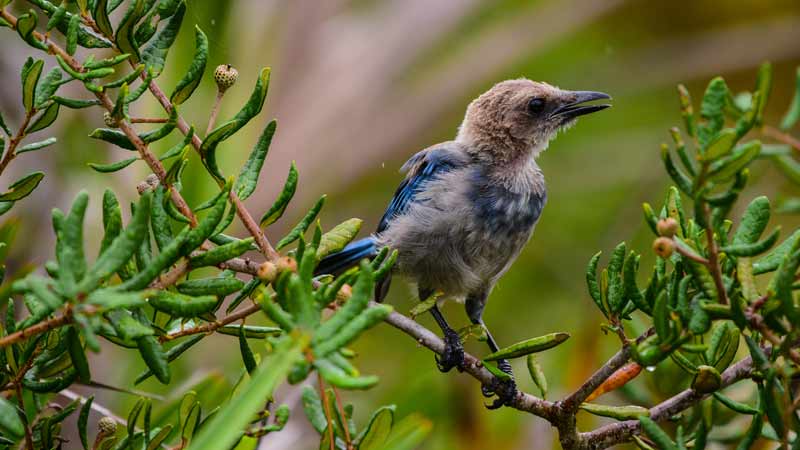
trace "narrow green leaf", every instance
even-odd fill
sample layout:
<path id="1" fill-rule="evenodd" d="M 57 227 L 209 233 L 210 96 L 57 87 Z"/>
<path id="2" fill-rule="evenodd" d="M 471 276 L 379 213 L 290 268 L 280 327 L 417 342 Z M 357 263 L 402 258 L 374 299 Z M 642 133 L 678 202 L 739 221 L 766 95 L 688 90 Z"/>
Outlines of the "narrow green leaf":
<path id="1" fill-rule="evenodd" d="M 247 342 L 246 336 L 243 328 L 240 328 L 238 337 L 239 343 L 240 351 L 244 365 L 248 373 L 252 375 L 257 367 L 257 363 L 254 355 Z"/>
<path id="2" fill-rule="evenodd" d="M 175 13 L 169 20 L 164 28 L 156 35 L 155 39 L 146 46 L 142 52 L 142 61 L 148 66 L 152 68 L 156 77 L 160 74 L 164 67 L 166 58 L 169 50 L 172 46 L 177 36 L 180 29 L 186 8 L 185 2 L 181 1 Z"/>
<path id="3" fill-rule="evenodd" d="M 734 245 L 739 244 L 751 244 L 756 242 L 763 232 L 769 222 L 770 216 L 770 203 L 768 198 L 764 196 L 754 198 L 746 209 L 742 217 L 741 222 L 734 235 L 732 242 Z"/>
<path id="4" fill-rule="evenodd" d="M 763 117 L 767 102 L 771 91 L 772 83 L 772 65 L 768 62 L 764 62 L 759 68 L 757 75 L 756 86 L 755 90 L 758 94 L 757 102 L 752 106 L 755 111 L 755 124 L 759 125 L 763 123 Z"/>
<path id="5" fill-rule="evenodd" d="M 168 291 L 158 291 L 154 296 L 149 297 L 149 304 L 158 310 L 176 317 L 196 317 L 212 310 L 216 307 L 218 300 L 216 296 L 212 295 L 207 295 L 194 297 Z"/>
<path id="6" fill-rule="evenodd" d="M 393 406 L 384 406 L 376 410 L 372 415 L 367 425 L 357 437 L 356 440 L 359 450 L 378 450 L 382 449 L 384 444 L 388 438 L 394 423 L 394 413 L 396 408 Z"/>
<path id="7" fill-rule="evenodd" d="M 730 92 L 724 80 L 720 76 L 711 80 L 704 94 L 701 105 L 700 115 L 706 121 L 698 127 L 698 140 L 704 153 L 709 143 L 722 128 L 724 121 L 724 111 L 727 100 L 730 95 Z"/>
<path id="8" fill-rule="evenodd" d="M 103 173 L 110 173 L 118 171 L 127 167 L 139 159 L 138 157 L 133 157 L 116 162 L 107 164 L 89 163 L 87 164 L 96 171 Z"/>
<path id="9" fill-rule="evenodd" d="M 279 241 L 276 247 L 279 250 L 299 239 L 313 222 L 316 218 L 324 204 L 327 196 L 323 195 L 300 221 L 286 236 Z"/>
<path id="10" fill-rule="evenodd" d="M 130 3 L 128 8 L 120 22 L 115 37 L 115 43 L 121 52 L 131 54 L 130 59 L 135 63 L 139 62 L 140 57 L 139 48 L 135 41 L 134 30 L 136 24 L 144 12 L 145 0 L 135 0 Z"/>
<path id="11" fill-rule="evenodd" d="M 177 290 L 183 294 L 191 296 L 219 295 L 226 296 L 243 288 L 245 283 L 236 278 L 224 278 L 216 277 L 214 278 L 203 278 L 190 280 L 182 282 L 176 285 Z"/>
<path id="12" fill-rule="evenodd" d="M 37 109 L 41 109 L 51 98 L 62 83 L 61 81 L 62 77 L 62 73 L 60 69 L 56 67 L 54 67 L 38 82 L 34 104 Z"/>
<path id="13" fill-rule="evenodd" d="M 728 128 L 723 130 L 714 138 L 710 141 L 703 157 L 704 161 L 710 161 L 728 154 L 733 148 L 738 138 L 736 130 Z"/>
<path id="14" fill-rule="evenodd" d="M 206 36 L 199 27 L 195 26 L 195 51 L 193 59 L 187 72 L 176 85 L 175 89 L 170 97 L 171 102 L 175 105 L 183 104 L 192 94 L 202 79 L 208 57 L 208 40 Z"/>
<path id="15" fill-rule="evenodd" d="M 379 381 L 376 376 L 352 376 L 348 374 L 329 360 L 325 358 L 318 358 L 313 361 L 313 366 L 317 369 L 319 373 L 326 381 L 332 385 L 343 389 L 354 390 L 363 390 L 368 389 L 376 385 Z"/>
<path id="16" fill-rule="evenodd" d="M 525 340 L 494 352 L 482 359 L 489 361 L 494 361 L 502 359 L 510 359 L 526 355 L 543 351 L 554 347 L 566 341 L 571 336 L 567 333 L 557 332 Z"/>
<path id="17" fill-rule="evenodd" d="M 0 429 L 9 435 L 14 438 L 19 439 L 24 435 L 25 429 L 16 407 L 8 400 L 4 397 L 0 397 Z"/>
<path id="18" fill-rule="evenodd" d="M 36 188 L 44 176 L 44 172 L 34 172 L 20 179 L 12 184 L 7 192 L 0 194 L 0 201 L 17 201 L 26 197 Z"/>
<path id="19" fill-rule="evenodd" d="M 251 249 L 254 238 L 248 238 L 239 240 L 211 249 L 191 258 L 190 265 L 194 267 L 213 266 L 241 255 Z"/>
<path id="20" fill-rule="evenodd" d="M 205 334 L 198 334 L 190 337 L 169 349 L 166 353 L 166 359 L 169 363 L 176 359 L 183 353 L 204 338 Z M 154 374 L 149 368 L 137 377 L 134 382 L 134 385 L 139 384 Z"/>
<path id="21" fill-rule="evenodd" d="M 51 125 L 56 119 L 58 115 L 60 104 L 53 102 L 41 113 L 36 117 L 31 125 L 25 130 L 26 134 L 30 134 L 43 129 Z"/>
<path id="22" fill-rule="evenodd" d="M 142 358 L 159 381 L 164 384 L 169 384 L 170 380 L 170 372 L 165 353 L 161 345 L 155 337 L 151 336 L 145 336 L 137 339 L 137 344 Z"/>
<path id="23" fill-rule="evenodd" d="M 645 433 L 652 439 L 659 449 L 664 450 L 678 450 L 677 446 L 663 430 L 653 421 L 647 417 L 639 417 L 639 421 Z"/>
<path id="24" fill-rule="evenodd" d="M 277 221 L 284 213 L 296 190 L 298 179 L 298 173 L 294 162 L 292 162 L 287 179 L 279 196 L 270 208 L 262 217 L 260 221 L 260 226 L 265 227 Z"/>
<path id="25" fill-rule="evenodd" d="M 267 125 L 260 136 L 252 151 L 235 182 L 233 188 L 241 200 L 247 199 L 254 192 L 257 185 L 258 179 L 266 157 L 278 123 L 273 119 Z"/>
<path id="26" fill-rule="evenodd" d="M 17 149 L 16 153 L 19 154 L 31 151 L 35 151 L 44 148 L 53 144 L 57 142 L 57 140 L 54 136 L 41 141 L 25 145 Z"/>
<path id="27" fill-rule="evenodd" d="M 75 368 L 79 380 L 84 383 L 90 382 L 91 378 L 88 361 L 84 350 L 79 338 L 78 331 L 73 325 L 67 328 L 66 334 L 67 348 L 69 352 L 73 367 Z"/>
<path id="28" fill-rule="evenodd" d="M 22 82 L 23 105 L 26 111 L 30 113 L 33 109 L 36 95 L 36 89 L 43 66 L 44 61 L 40 60 L 37 60 L 23 73 Z"/>
<path id="29" fill-rule="evenodd" d="M 712 181 L 717 182 L 724 181 L 734 176 L 740 171 L 746 168 L 750 163 L 754 159 L 758 156 L 761 150 L 761 145 L 760 141 L 755 140 L 736 146 L 730 154 L 715 161 L 709 166 L 709 177 Z"/>
<path id="30" fill-rule="evenodd" d="M 392 432 L 387 440 L 386 444 L 382 447 L 382 450 L 412 450 L 420 447 L 420 445 L 431 432 L 433 425 L 430 421 L 416 414 L 411 414 L 394 426 Z"/>
<path id="31" fill-rule="evenodd" d="M 591 414 L 598 416 L 607 417 L 619 420 L 626 420 L 637 419 L 643 416 L 647 417 L 651 413 L 648 409 L 643 407 L 634 405 L 622 406 L 613 406 L 588 403 L 582 403 L 579 408 Z"/>
<path id="32" fill-rule="evenodd" d="M 758 409 L 752 407 L 746 404 L 735 401 L 725 396 L 718 392 L 714 392 L 713 395 L 717 400 L 731 410 L 740 414 L 755 415 L 759 413 Z"/>
<path id="33" fill-rule="evenodd" d="M 251 378 L 239 389 L 239 394 L 229 402 L 206 424 L 201 429 L 190 445 L 188 450 L 216 450 L 220 448 L 228 448 L 238 440 L 241 435 L 241 430 L 251 421 L 254 414 L 263 407 L 264 399 L 269 398 L 276 387 L 288 374 L 293 364 L 302 358 L 301 350 L 304 342 L 290 339 L 285 339 L 277 345 L 271 356 L 257 367 Z"/>
<path id="34" fill-rule="evenodd" d="M 89 450 L 89 446 L 87 434 L 87 428 L 89 415 L 91 411 L 91 406 L 95 396 L 91 396 L 86 399 L 81 408 L 80 411 L 77 424 L 78 428 L 79 437 L 84 450 Z"/>
<path id="35" fill-rule="evenodd" d="M 797 230 L 776 248 L 753 264 L 753 274 L 756 275 L 769 272 L 776 270 L 784 259 L 800 240 L 800 230 Z"/>
<path id="36" fill-rule="evenodd" d="M 109 37 L 114 35 L 113 28 L 110 21 L 108 13 L 108 0 L 94 0 L 94 7 L 92 10 L 92 16 L 98 28 L 104 35 Z"/>
<path id="37" fill-rule="evenodd" d="M 74 55 L 77 49 L 78 42 L 81 29 L 80 30 L 81 22 L 80 17 L 76 14 L 70 17 L 68 23 L 66 35 L 67 39 L 66 47 L 66 51 L 70 56 Z"/>

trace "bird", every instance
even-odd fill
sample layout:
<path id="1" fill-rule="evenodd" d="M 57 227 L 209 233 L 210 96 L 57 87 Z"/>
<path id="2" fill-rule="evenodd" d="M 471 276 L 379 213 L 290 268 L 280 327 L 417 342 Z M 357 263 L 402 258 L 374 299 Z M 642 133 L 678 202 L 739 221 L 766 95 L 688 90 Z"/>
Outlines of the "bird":
<path id="1" fill-rule="evenodd" d="M 416 285 L 420 302 L 436 293 L 441 296 L 429 311 L 442 331 L 446 349 L 436 360 L 439 370 L 446 373 L 454 367 L 463 370 L 464 350 L 458 334 L 448 323 L 438 308 L 444 300 L 463 302 L 469 321 L 484 327 L 490 351 L 495 352 L 500 348 L 483 321 L 483 312 L 493 287 L 509 269 L 531 237 L 547 201 L 545 178 L 536 160 L 559 132 L 573 126 L 579 117 L 608 108 L 609 104 L 589 103 L 611 97 L 604 92 L 564 90 L 547 83 L 521 78 L 499 82 L 471 102 L 453 140 L 433 145 L 413 155 L 401 168 L 405 175 L 383 215 L 375 232 L 368 237 L 352 242 L 341 251 L 323 258 L 315 273 L 337 274 L 358 264 L 363 258 L 374 258 L 383 247 L 398 251 L 397 260 L 390 274 L 375 285 L 375 300 L 381 302 L 386 295 L 393 275 L 401 276 Z M 500 359 L 497 367 L 510 376 L 481 388 L 486 397 L 498 396 L 488 408 L 494 409 L 511 404 L 518 395 L 510 364 Z"/>

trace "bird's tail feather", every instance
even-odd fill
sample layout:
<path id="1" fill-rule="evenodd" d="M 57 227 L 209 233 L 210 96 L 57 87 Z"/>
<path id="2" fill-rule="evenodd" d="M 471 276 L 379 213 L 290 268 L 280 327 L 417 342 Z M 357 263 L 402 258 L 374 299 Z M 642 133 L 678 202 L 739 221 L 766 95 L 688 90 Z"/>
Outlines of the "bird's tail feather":
<path id="1" fill-rule="evenodd" d="M 315 270 L 315 275 L 329 274 L 336 275 L 356 265 L 364 258 L 374 258 L 377 254 L 377 243 L 375 238 L 370 236 L 348 244 L 342 251 L 327 256 L 322 259 Z"/>

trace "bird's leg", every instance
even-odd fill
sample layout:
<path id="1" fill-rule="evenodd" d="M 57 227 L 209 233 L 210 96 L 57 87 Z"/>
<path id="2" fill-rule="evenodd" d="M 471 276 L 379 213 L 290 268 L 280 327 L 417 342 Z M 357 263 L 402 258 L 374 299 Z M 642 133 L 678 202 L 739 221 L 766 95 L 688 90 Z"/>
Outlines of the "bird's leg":
<path id="1" fill-rule="evenodd" d="M 496 409 L 502 406 L 511 404 L 517 396 L 517 389 L 510 363 L 506 360 L 497 360 L 497 367 L 503 372 L 510 376 L 506 379 L 495 378 L 491 384 L 487 385 L 482 385 L 482 392 L 484 396 L 489 397 L 497 394 L 497 397 L 492 404 L 486 407 L 490 409 Z M 483 321 L 482 316 L 488 294 L 488 289 L 476 295 L 471 295 L 467 297 L 465 305 L 469 318 L 472 323 L 481 325 L 486 333 L 488 346 L 492 352 L 498 351 L 499 347 Z"/>
<path id="2" fill-rule="evenodd" d="M 430 311 L 443 333 L 443 337 L 445 344 L 445 349 L 441 356 L 436 356 L 437 365 L 440 371 L 444 372 L 448 372 L 455 367 L 461 372 L 464 364 L 464 350 L 463 345 L 458 334 L 447 322 L 439 310 L 437 306 L 433 306 Z"/>
<path id="3" fill-rule="evenodd" d="M 511 366 L 507 360 L 503 359 L 497 361 L 497 367 L 503 372 L 510 376 L 502 380 L 496 377 L 491 385 L 482 385 L 482 392 L 484 396 L 489 397 L 498 395 L 491 405 L 487 405 L 487 409 L 497 409 L 503 406 L 510 405 L 516 397 L 518 393 Z M 483 326 L 487 336 L 487 342 L 492 352 L 498 351 L 499 347 L 491 334 L 486 327 L 482 320 L 477 322 Z"/>

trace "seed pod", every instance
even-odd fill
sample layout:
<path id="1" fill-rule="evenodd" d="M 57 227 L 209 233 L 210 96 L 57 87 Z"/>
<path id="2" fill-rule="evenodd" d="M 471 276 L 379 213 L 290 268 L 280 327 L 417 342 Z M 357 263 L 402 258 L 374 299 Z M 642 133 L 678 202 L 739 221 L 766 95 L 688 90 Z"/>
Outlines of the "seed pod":
<path id="1" fill-rule="evenodd" d="M 276 265 L 270 261 L 266 261 L 260 265 L 257 271 L 257 275 L 260 280 L 267 282 L 272 282 L 276 278 L 278 273 L 278 269 Z"/>
<path id="2" fill-rule="evenodd" d="M 214 72 L 214 79 L 217 85 L 219 92 L 225 92 L 229 88 L 234 85 L 238 78 L 238 71 L 229 64 L 218 65 Z"/>
<path id="3" fill-rule="evenodd" d="M 514 358 L 546 350 L 556 346 L 565 341 L 571 336 L 567 333 L 561 332 L 557 332 L 533 338 L 517 343 L 486 356 L 483 360 L 491 361 Z"/>
<path id="4" fill-rule="evenodd" d="M 672 237 L 677 233 L 678 229 L 678 223 L 674 218 L 668 217 L 670 218 L 661 219 L 657 224 L 657 230 L 660 236 L 668 237 Z"/>
<path id="5" fill-rule="evenodd" d="M 116 433 L 117 425 L 116 421 L 112 417 L 104 416 L 98 421 L 98 425 L 99 433 L 104 436 L 108 436 L 112 435 Z"/>
<path id="6" fill-rule="evenodd" d="M 276 264 L 278 273 L 287 272 L 285 271 L 293 272 L 297 272 L 297 262 L 291 257 L 286 256 L 278 259 Z"/>
<path id="7" fill-rule="evenodd" d="M 672 254 L 674 250 L 674 245 L 671 239 L 662 236 L 658 238 L 653 241 L 653 249 L 655 253 L 663 258 L 669 258 Z"/>

